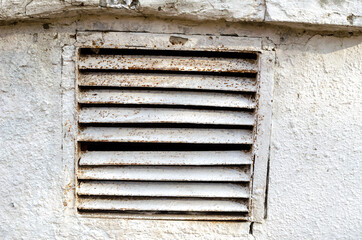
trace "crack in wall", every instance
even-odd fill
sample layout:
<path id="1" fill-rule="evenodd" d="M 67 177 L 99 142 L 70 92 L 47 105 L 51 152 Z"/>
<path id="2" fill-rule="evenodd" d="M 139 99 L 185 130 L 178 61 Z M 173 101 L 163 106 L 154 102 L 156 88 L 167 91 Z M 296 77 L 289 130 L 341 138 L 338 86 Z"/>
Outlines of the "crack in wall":
<path id="1" fill-rule="evenodd" d="M 270 171 L 270 155 L 271 147 L 269 146 L 268 158 L 267 167 L 266 185 L 265 193 L 264 210 L 264 219 L 267 219 L 268 215 L 268 201 L 269 185 L 269 179 L 270 175 L 269 177 Z"/>
<path id="2" fill-rule="evenodd" d="M 26 16 L 27 14 L 27 9 L 28 5 L 29 5 L 35 0 L 29 0 L 31 1 L 27 2 L 24 8 L 24 12 Z"/>

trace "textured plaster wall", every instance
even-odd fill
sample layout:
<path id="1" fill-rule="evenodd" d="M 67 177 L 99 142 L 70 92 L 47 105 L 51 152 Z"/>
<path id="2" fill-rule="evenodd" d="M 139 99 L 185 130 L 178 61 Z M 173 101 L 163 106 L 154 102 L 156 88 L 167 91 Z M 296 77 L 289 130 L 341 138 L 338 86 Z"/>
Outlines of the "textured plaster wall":
<path id="1" fill-rule="evenodd" d="M 298 0 L 266 0 L 266 5 L 265 20 L 268 22 L 300 22 L 314 24 L 326 24 L 339 25 L 362 26 L 362 0 L 351 0 L 347 1 L 343 0 L 306 0 L 302 1 Z"/>
<path id="2" fill-rule="evenodd" d="M 276 49 L 277 59 L 274 99 L 269 191 L 268 211 L 269 215 L 266 224 L 268 239 L 362 239 L 362 204 L 361 166 L 362 154 L 362 53 L 362 38 L 339 38 L 316 35 L 294 39 L 289 39 Z"/>
<path id="3" fill-rule="evenodd" d="M 0 182 L 0 239 L 309 239 L 360 239 L 362 235 L 361 177 L 362 139 L 362 104 L 361 100 L 362 84 L 362 37 L 345 34 L 334 35 L 260 25 L 231 23 L 166 21 L 146 18 L 117 19 L 113 18 L 85 18 L 43 23 L 8 25 L 0 28 Z M 254 224 L 235 222 L 193 222 L 83 218 L 76 215 L 71 197 L 73 193 L 73 158 L 66 155 L 71 151 L 63 140 L 69 132 L 64 132 L 62 118 L 74 110 L 64 108 L 64 102 L 72 91 L 73 75 L 64 68 L 70 62 L 63 50 L 72 50 L 76 30 L 92 30 L 143 31 L 170 33 L 201 34 L 225 34 L 260 37 L 275 45 L 276 58 L 272 134 L 267 211 L 268 215 L 264 222 Z"/>
<path id="4" fill-rule="evenodd" d="M 351 0 L 347 1 L 341 0 L 291 0 L 287 1 L 283 0 L 186 0 L 2 0 L 0 3 L 0 21 L 16 21 L 24 19 L 68 17 L 73 15 L 80 14 L 86 11 L 97 15 L 113 13 L 122 16 L 146 16 L 168 17 L 198 20 L 219 20 L 223 19 L 236 22 L 241 21 L 267 22 L 270 23 L 289 23 L 322 24 L 355 27 L 362 27 L 362 0 Z"/>

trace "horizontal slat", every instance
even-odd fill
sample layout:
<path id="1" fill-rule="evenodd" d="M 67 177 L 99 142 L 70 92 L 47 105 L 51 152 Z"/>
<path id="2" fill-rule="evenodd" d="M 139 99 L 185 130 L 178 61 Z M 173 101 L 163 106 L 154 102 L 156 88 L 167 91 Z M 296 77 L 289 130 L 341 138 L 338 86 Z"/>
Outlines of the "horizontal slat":
<path id="1" fill-rule="evenodd" d="M 246 112 L 207 110 L 179 109 L 130 108 L 121 108 L 103 107 L 101 108 L 82 108 L 80 112 L 79 119 L 79 123 L 178 123 L 201 124 L 211 124 L 234 125 L 247 125 L 251 126 L 254 125 L 254 118 L 253 113 Z"/>
<path id="2" fill-rule="evenodd" d="M 87 127 L 80 131 L 80 135 L 78 141 L 107 142 L 126 142 L 173 143 L 197 143 L 232 144 L 252 144 L 253 142 L 251 130 L 239 129 L 203 129 L 181 128 L 126 128 L 104 127 Z"/>
<path id="3" fill-rule="evenodd" d="M 91 166 L 124 165 L 231 165 L 252 164 L 252 157 L 251 152 L 243 151 L 170 151 L 166 152 L 154 151 L 124 151 L 120 152 L 112 151 L 92 151 L 83 153 L 78 165 L 83 166 Z"/>
<path id="4" fill-rule="evenodd" d="M 177 166 L 169 167 L 151 166 L 153 167 L 135 166 L 119 166 L 115 167 L 97 167 L 78 170 L 78 178 L 81 179 L 104 180 L 125 180 L 148 181 L 222 181 L 250 181 L 249 166 L 243 167 L 181 167 Z"/>
<path id="5" fill-rule="evenodd" d="M 89 104 L 141 104 L 164 105 L 200 106 L 219 107 L 249 108 L 247 109 L 255 108 L 255 102 L 250 95 L 246 95 L 233 93 L 220 93 L 198 92 L 172 91 L 157 91 L 135 90 L 109 90 L 99 89 L 95 90 L 91 89 L 80 92 L 78 99 L 78 103 Z"/>
<path id="6" fill-rule="evenodd" d="M 239 184 L 219 183 L 179 183 L 145 182 L 81 182 L 78 191 L 78 195 L 114 196 L 137 196 L 160 197 L 197 197 L 220 198 L 249 198 L 249 192 L 248 188 Z"/>
<path id="7" fill-rule="evenodd" d="M 248 212 L 248 209 L 246 205 L 240 202 L 228 200 L 210 200 L 188 199 L 126 199 L 88 199 L 81 198 L 79 201 L 78 209 L 83 210 L 107 210 L 130 211 L 181 211 L 214 212 Z"/>
<path id="8" fill-rule="evenodd" d="M 137 55 L 87 55 L 79 57 L 79 69 L 101 69 L 108 70 L 106 69 L 129 70 L 157 70 L 180 71 L 191 71 L 214 72 L 250 72 L 257 73 L 257 61 L 252 59 L 226 58 L 191 57 L 167 56 Z"/>
<path id="9" fill-rule="evenodd" d="M 80 73 L 78 82 L 79 86 L 93 86 L 116 87 L 135 87 L 158 88 L 196 89 L 211 90 L 237 91 L 254 92 L 256 91 L 256 79 L 241 77 L 212 76 L 206 75 L 188 75 L 172 74 L 138 73 L 121 73 L 105 72 L 103 73 L 97 72 Z"/>

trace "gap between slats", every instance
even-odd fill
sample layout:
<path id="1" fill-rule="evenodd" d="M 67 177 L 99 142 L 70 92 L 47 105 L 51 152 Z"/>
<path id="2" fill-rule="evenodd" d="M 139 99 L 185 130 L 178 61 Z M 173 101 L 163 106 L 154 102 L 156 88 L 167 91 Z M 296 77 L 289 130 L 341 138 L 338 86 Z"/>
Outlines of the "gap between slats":
<path id="1" fill-rule="evenodd" d="M 151 143 L 129 142 L 85 142 L 79 141 L 81 154 L 82 154 L 88 151 L 101 151 L 105 152 L 126 151 L 136 152 L 143 151 L 156 151 L 160 152 L 165 151 L 165 152 L 174 151 L 186 152 L 189 151 L 250 151 L 252 146 L 245 144 L 219 144 L 215 143 L 211 144 L 205 144 L 183 143 Z"/>
<path id="2" fill-rule="evenodd" d="M 245 59 L 250 59 L 257 60 L 258 54 L 254 52 L 226 51 L 221 51 L 218 49 L 217 51 L 203 50 L 202 51 L 198 50 L 172 50 L 154 49 L 154 45 L 152 45 L 152 49 L 136 48 L 138 49 L 126 48 L 80 48 L 80 55 L 85 57 L 91 55 L 114 55 L 112 56 L 121 55 L 130 55 L 137 56 L 141 55 L 154 56 L 162 56 L 173 57 L 177 56 L 182 57 L 188 57 L 188 58 L 192 57 L 215 58 L 222 58 Z M 167 43 L 170 42 L 168 38 Z M 129 35 L 129 33 L 126 34 Z"/>

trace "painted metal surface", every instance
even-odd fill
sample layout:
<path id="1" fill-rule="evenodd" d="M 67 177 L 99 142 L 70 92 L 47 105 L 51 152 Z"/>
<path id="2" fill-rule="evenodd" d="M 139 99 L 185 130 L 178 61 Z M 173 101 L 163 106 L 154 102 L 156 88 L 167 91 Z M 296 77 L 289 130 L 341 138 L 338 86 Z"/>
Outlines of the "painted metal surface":
<path id="1" fill-rule="evenodd" d="M 98 72 L 83 72 L 79 75 L 78 84 L 79 86 L 120 87 L 134 87 L 157 88 L 193 89 L 202 90 L 216 90 L 231 91 L 256 92 L 256 79 L 245 77 L 222 76 L 204 75 L 177 74 L 167 73 L 144 73 L 140 72 L 136 73 Z"/>
<path id="2" fill-rule="evenodd" d="M 128 128 L 106 127 L 85 127 L 80 132 L 78 139 L 78 141 L 88 142 L 129 142 L 160 143 L 194 143 L 227 144 L 252 144 L 253 140 L 252 131 L 243 129 L 206 129 L 184 128 Z"/>
<path id="3" fill-rule="evenodd" d="M 255 107 L 256 103 L 250 94 L 249 95 L 238 93 L 224 93 L 202 92 L 171 91 L 158 91 L 136 90 L 103 89 L 88 89 L 79 93 L 78 100 L 79 103 L 88 104 L 122 104 L 157 105 L 171 105 L 194 106 L 221 107 L 246 108 L 251 109 Z"/>
<path id="4" fill-rule="evenodd" d="M 114 69 L 121 70 L 150 70 L 173 71 L 181 71 L 216 72 L 257 73 L 257 61 L 252 59 L 226 58 L 191 57 L 166 56 L 130 55 L 88 55 L 86 56 L 80 56 L 78 64 L 79 69 L 91 69 L 114 70 Z"/>
<path id="5" fill-rule="evenodd" d="M 261 150 L 254 147 L 255 141 L 259 141 L 257 128 L 264 119 L 259 114 L 259 96 L 267 90 L 260 86 L 260 59 L 207 57 L 183 56 L 168 54 L 162 57 L 162 52 L 152 52 L 153 56 L 138 54 L 137 49 L 184 50 L 230 51 L 238 52 L 254 50 L 261 51 L 260 39 L 221 37 L 226 44 L 220 44 L 219 37 L 191 36 L 184 46 L 167 44 L 170 36 L 153 34 L 115 33 L 80 33 L 79 46 L 91 48 L 101 48 L 136 49 L 133 54 L 117 55 L 115 51 L 108 51 L 111 55 L 99 55 L 95 49 L 92 54 L 82 54 L 78 60 L 79 75 L 77 85 L 79 89 L 77 96 L 79 110 L 78 121 L 80 125 L 77 140 L 82 143 L 93 142 L 97 144 L 136 143 L 208 144 L 209 149 L 205 151 L 86 151 L 80 151 L 79 165 L 77 165 L 78 189 L 78 209 L 82 211 L 110 211 L 119 213 L 128 218 L 218 220 L 237 220 L 248 219 L 249 208 L 253 206 L 250 186 L 254 153 Z M 250 151 L 213 151 L 214 144 L 223 144 L 237 146 L 245 144 L 252 147 Z M 130 124 L 136 123 L 138 127 L 122 127 L 113 124 Z M 179 128 L 176 124 L 195 124 L 188 127 Z M 145 210 L 150 215 L 141 215 Z M 200 213 L 211 212 L 208 216 Z M 164 212 L 179 212 L 176 214 Z"/>
<path id="6" fill-rule="evenodd" d="M 275 62 L 275 51 L 266 51 L 259 57 L 260 73 L 258 77 L 259 86 L 257 94 L 258 102 L 255 131 L 254 136 L 253 152 L 254 152 L 253 179 L 251 190 L 252 198 L 250 204 L 252 207 L 251 220 L 257 222 L 263 222 L 266 216 L 265 208 L 267 199 L 267 184 L 268 172 L 269 150 L 271 133 L 273 92 L 274 80 L 274 74 L 273 70 Z"/>
<path id="7" fill-rule="evenodd" d="M 240 221 L 244 222 L 249 219 L 248 212 L 239 212 L 235 214 L 231 213 L 230 214 L 226 213 L 204 212 L 189 212 L 191 211 L 174 213 L 175 212 L 159 212 L 155 211 L 147 212 L 136 211 L 132 212 L 122 211 L 114 211 L 101 210 L 83 209 L 79 209 L 78 214 L 83 217 L 90 218 L 122 219 L 147 220 L 157 220 L 196 221 L 221 221 L 227 223 L 224 221 Z"/>
<path id="8" fill-rule="evenodd" d="M 250 126 L 254 125 L 254 114 L 250 112 L 230 111 L 203 110 L 187 109 L 141 108 L 125 108 L 100 107 L 96 108 L 82 108 L 79 115 L 79 122 L 82 123 L 179 123 L 202 124 L 240 125 Z"/>
<path id="9" fill-rule="evenodd" d="M 100 167 L 86 168 L 79 169 L 77 174 L 79 179 L 98 180 L 118 180 L 127 181 L 131 180 L 140 181 L 204 181 L 227 182 L 245 182 L 250 180 L 249 166 L 239 167 L 205 167 L 207 166 L 197 167 L 190 166 L 186 167 L 182 166 L 109 166 L 107 167 Z"/>
<path id="10" fill-rule="evenodd" d="M 87 199 L 81 198 L 79 203 L 78 208 L 82 210 L 109 210 L 132 211 L 180 211 L 187 212 L 191 211 L 204 212 L 248 212 L 248 207 L 241 202 L 234 201 L 228 200 L 212 200 L 186 199 L 166 199 L 168 198 L 160 199 L 126 199 L 128 198 L 120 199 Z"/>
<path id="11" fill-rule="evenodd" d="M 121 151 L 123 152 L 115 151 L 88 151 L 83 153 L 79 162 L 79 166 L 106 166 L 129 165 L 196 165 L 233 165 L 252 164 L 252 155 L 250 151 L 176 151 Z"/>
<path id="12" fill-rule="evenodd" d="M 109 182 L 111 181 L 103 182 L 96 181 L 92 182 L 81 182 L 78 191 L 78 195 L 105 196 L 137 196 L 160 197 L 195 197 L 218 198 L 249 198 L 249 190 L 246 185 L 225 183 L 196 183 L 152 182 Z"/>

